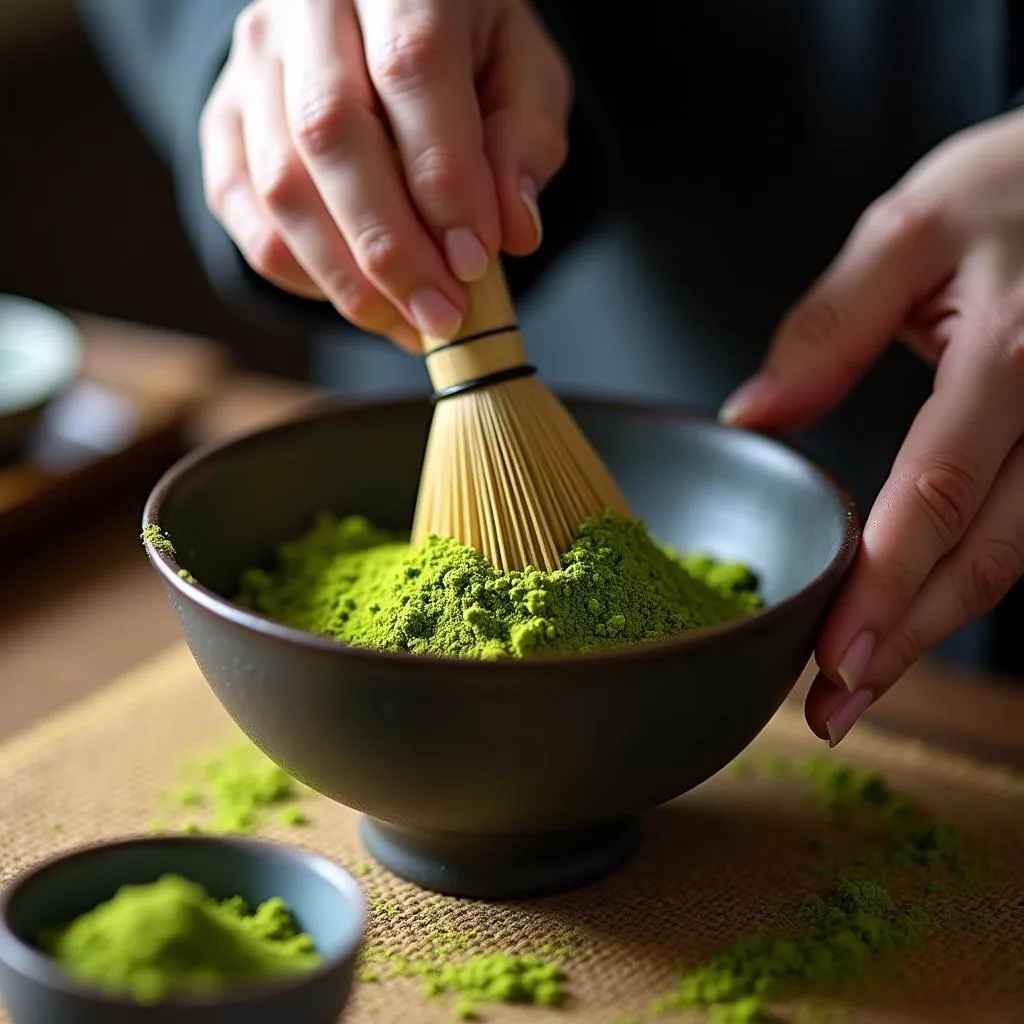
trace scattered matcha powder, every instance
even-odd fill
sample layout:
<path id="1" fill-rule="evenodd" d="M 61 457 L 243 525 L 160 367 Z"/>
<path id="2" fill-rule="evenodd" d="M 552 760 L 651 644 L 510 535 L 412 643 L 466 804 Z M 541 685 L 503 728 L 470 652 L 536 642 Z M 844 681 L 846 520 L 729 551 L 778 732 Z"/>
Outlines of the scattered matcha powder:
<path id="1" fill-rule="evenodd" d="M 479 1008 L 482 1004 L 511 1003 L 553 1007 L 561 1005 L 567 996 L 563 967 L 557 961 L 533 955 L 520 955 L 502 952 L 477 955 L 456 961 L 448 960 L 452 953 L 468 944 L 473 939 L 471 934 L 458 941 L 454 939 L 436 946 L 421 958 L 406 958 L 389 948 L 365 947 L 357 977 L 361 982 L 370 983 L 398 977 L 421 978 L 425 997 L 436 998 L 451 995 L 456 997 L 452 1007 L 453 1016 L 459 1020 L 473 1020 L 479 1018 Z"/>
<path id="2" fill-rule="evenodd" d="M 173 558 L 177 555 L 174 546 L 168 537 L 164 534 L 159 526 L 155 524 L 148 524 L 143 527 L 141 535 L 141 539 L 151 545 L 157 550 L 166 555 Z"/>
<path id="3" fill-rule="evenodd" d="M 322 961 L 309 935 L 300 932 L 286 904 L 277 898 L 266 901 L 253 912 L 239 896 L 217 902 L 199 886 L 177 875 L 167 875 L 147 885 L 123 886 L 113 898 L 68 923 L 39 936 L 40 948 L 58 961 L 74 978 L 112 995 L 129 998 L 141 1004 L 156 1004 L 173 995 L 214 996 L 234 985 L 279 979 L 315 968 Z"/>
<path id="4" fill-rule="evenodd" d="M 860 976 L 874 958 L 912 949 L 923 938 L 932 920 L 930 904 L 918 901 L 899 906 L 884 886 L 873 879 L 841 879 L 829 893 L 806 900 L 792 917 L 791 928 L 777 936 L 755 934 L 744 936 L 699 968 L 684 975 L 675 991 L 651 1006 L 655 1014 L 690 1008 L 708 1008 L 715 1020 L 756 1024 L 771 1020 L 766 1003 L 794 991 L 822 989 Z"/>
<path id="5" fill-rule="evenodd" d="M 680 556 L 655 544 L 642 524 L 609 514 L 584 520 L 558 571 L 499 572 L 477 552 L 451 540 L 432 537 L 416 548 L 403 537 L 377 528 L 362 516 L 337 517 L 324 511 L 305 535 L 280 546 L 274 569 L 252 568 L 242 575 L 238 600 L 244 605 L 281 622 L 354 645 L 383 650 L 491 660 L 547 653 L 581 653 L 657 640 L 745 615 L 761 606 L 754 575 L 743 566 L 716 562 L 703 555 Z"/>
<path id="6" fill-rule="evenodd" d="M 357 979 L 365 983 L 381 982 L 395 978 L 418 978 L 422 981 L 424 995 L 429 998 L 453 997 L 451 1012 L 459 1020 L 478 1020 L 483 1004 L 515 1003 L 549 1007 L 561 1006 L 567 997 L 565 961 L 580 945 L 581 937 L 576 931 L 568 931 L 554 935 L 535 953 L 492 952 L 466 956 L 476 939 L 476 932 L 435 928 L 426 930 L 427 947 L 418 957 L 406 957 L 393 948 L 377 945 L 365 945 L 361 951 Z M 373 910 L 386 913 L 384 901 L 373 900 Z"/>
<path id="7" fill-rule="evenodd" d="M 456 1020 L 476 1020 L 479 1005 L 489 1003 L 530 1004 L 540 1006 L 559 1006 L 565 999 L 564 977 L 560 965 L 530 956 L 515 956 L 504 952 L 473 957 L 461 963 L 450 963 L 425 972 L 424 991 L 428 997 L 436 997 L 451 993 L 459 996 L 453 1010 Z"/>
<path id="8" fill-rule="evenodd" d="M 298 805 L 300 786 L 285 770 L 274 763 L 248 741 L 241 741 L 203 758 L 184 761 L 179 768 L 181 783 L 165 796 L 172 808 L 206 812 L 203 824 L 194 816 L 184 824 L 183 831 L 246 835 L 254 833 L 267 819 L 271 811 L 277 810 L 280 823 L 293 828 L 307 824 L 308 818 Z M 162 831 L 162 825 L 155 823 L 152 830 Z"/>
<path id="9" fill-rule="evenodd" d="M 825 894 L 806 899 L 794 912 L 782 917 L 778 933 L 744 935 L 704 964 L 684 974 L 675 989 L 648 1008 L 653 1016 L 690 1009 L 706 1009 L 715 1024 L 768 1024 L 779 1019 L 768 1008 L 774 999 L 801 992 L 825 990 L 860 977 L 874 960 L 913 949 L 925 938 L 940 912 L 935 903 L 925 897 L 943 889 L 942 877 L 963 878 L 967 862 L 961 837 L 951 824 L 925 818 L 904 798 L 894 793 L 878 773 L 858 769 L 829 757 L 814 757 L 792 764 L 774 754 L 758 763 L 745 759 L 736 773 L 745 777 L 759 770 L 770 777 L 795 776 L 809 783 L 812 797 L 831 823 L 866 813 L 880 820 L 886 832 L 881 846 L 850 862 Z M 807 1007 L 804 1019 L 814 1015 Z"/>

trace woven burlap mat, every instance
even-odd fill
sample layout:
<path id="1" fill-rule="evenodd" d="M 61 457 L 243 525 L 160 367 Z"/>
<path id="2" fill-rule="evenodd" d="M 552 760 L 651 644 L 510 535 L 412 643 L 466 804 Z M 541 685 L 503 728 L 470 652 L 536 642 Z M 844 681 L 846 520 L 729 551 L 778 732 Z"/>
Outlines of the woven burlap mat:
<path id="1" fill-rule="evenodd" d="M 369 865 L 357 837 L 357 814 L 314 796 L 306 804 L 311 823 L 304 828 L 267 827 L 266 836 L 317 849 L 357 872 L 373 907 L 368 941 L 416 955 L 431 947 L 442 932 L 476 933 L 469 951 L 532 951 L 571 931 L 579 938 L 567 966 L 573 1000 L 559 1011 L 510 1007 L 487 1008 L 484 1019 L 499 1023 L 561 1020 L 611 1023 L 670 989 L 681 968 L 698 964 L 731 938 L 766 924 L 772 906 L 787 907 L 822 885 L 812 841 L 829 829 L 798 780 L 761 775 L 750 778 L 723 772 L 687 797 L 651 815 L 643 847 L 621 872 L 588 890 L 524 905 L 487 905 L 426 894 Z M 1024 1023 L 1024 775 L 980 764 L 859 726 L 842 745 L 844 760 L 881 770 L 893 786 L 961 828 L 982 867 L 983 885 L 951 898 L 954 911 L 921 949 L 882 965 L 852 991 L 833 996 L 818 1009 L 838 1008 L 847 1024 L 946 1021 L 962 1024 Z M 215 749 L 240 735 L 207 689 L 185 648 L 176 648 L 95 697 L 0 748 L 0 882 L 62 848 L 147 830 L 158 805 L 155 794 L 173 783 L 181 755 Z M 424 999 L 415 980 L 359 983 L 345 1019 L 353 1024 L 425 1024 L 452 1020 L 450 1005 Z M 795 759 L 819 751 L 796 710 L 781 710 L 756 743 L 760 750 Z"/>

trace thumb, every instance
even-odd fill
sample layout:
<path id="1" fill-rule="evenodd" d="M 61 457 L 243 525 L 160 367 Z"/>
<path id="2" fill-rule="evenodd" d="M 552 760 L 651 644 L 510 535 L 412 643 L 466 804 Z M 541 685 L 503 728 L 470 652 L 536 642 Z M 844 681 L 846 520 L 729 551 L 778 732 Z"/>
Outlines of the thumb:
<path id="1" fill-rule="evenodd" d="M 525 256 L 539 248 L 543 233 L 537 197 L 564 164 L 568 154 L 568 121 L 573 99 L 572 73 L 545 29 L 525 4 L 516 15 L 510 15 L 503 27 L 504 37 L 497 49 L 500 56 L 491 69 L 480 98 L 484 114 L 485 147 L 494 176 L 502 225 L 502 249 L 513 256 Z"/>
<path id="2" fill-rule="evenodd" d="M 844 247 L 818 282 L 783 318 L 760 371 L 737 389 L 724 403 L 718 415 L 723 423 L 763 430 L 785 432 L 806 427 L 840 403 L 896 335 L 911 308 L 936 289 L 951 273 L 956 262 L 950 239 L 945 238 L 940 218 L 906 195 L 891 194 L 875 202 L 861 218 Z"/>

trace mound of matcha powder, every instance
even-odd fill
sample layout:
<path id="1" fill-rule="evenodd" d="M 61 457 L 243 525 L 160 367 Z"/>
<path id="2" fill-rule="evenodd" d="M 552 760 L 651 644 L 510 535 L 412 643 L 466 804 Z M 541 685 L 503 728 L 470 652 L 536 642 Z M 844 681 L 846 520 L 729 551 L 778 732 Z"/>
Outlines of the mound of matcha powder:
<path id="1" fill-rule="evenodd" d="M 681 556 L 654 543 L 643 524 L 608 514 L 583 521 L 558 570 L 499 572 L 476 551 L 448 539 L 433 537 L 413 548 L 404 537 L 376 528 L 365 517 L 321 513 L 308 533 L 279 547 L 274 569 L 252 568 L 243 575 L 238 599 L 242 604 L 280 622 L 355 645 L 384 650 L 489 660 L 546 653 L 581 653 L 663 639 L 697 627 L 721 623 L 745 615 L 762 605 L 753 575 L 745 566 L 716 562 L 704 555 Z"/>
<path id="2" fill-rule="evenodd" d="M 76 979 L 112 995 L 128 998 L 143 1004 L 156 1004 L 173 995 L 211 998 L 238 984 L 277 980 L 315 968 L 322 962 L 311 937 L 299 931 L 286 904 L 277 898 L 266 901 L 253 912 L 239 896 L 217 902 L 201 887 L 177 875 L 166 875 L 151 884 L 122 886 L 113 898 L 63 926 L 40 935 L 39 946 Z"/>

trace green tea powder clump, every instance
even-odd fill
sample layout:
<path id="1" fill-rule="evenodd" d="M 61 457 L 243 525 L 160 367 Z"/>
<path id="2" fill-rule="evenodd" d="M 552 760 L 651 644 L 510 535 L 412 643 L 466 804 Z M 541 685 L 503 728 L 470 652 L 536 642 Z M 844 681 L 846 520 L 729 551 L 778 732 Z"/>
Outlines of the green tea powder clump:
<path id="1" fill-rule="evenodd" d="M 931 907 L 926 903 L 897 904 L 888 890 L 874 879 L 841 879 L 830 893 L 808 899 L 794 915 L 792 931 L 775 936 L 759 934 L 745 936 L 703 966 L 683 976 L 677 989 L 657 1003 L 655 1010 L 709 1008 L 718 1019 L 755 1024 L 775 1019 L 767 1011 L 766 1002 L 795 989 L 821 989 L 860 976 L 876 958 L 913 949 L 925 935 L 931 920 Z"/>
<path id="2" fill-rule="evenodd" d="M 273 570 L 251 569 L 242 576 L 239 599 L 243 604 L 280 622 L 354 645 L 382 650 L 490 660 L 547 653 L 581 653 L 665 639 L 698 627 L 722 623 L 742 616 L 761 606 L 754 575 L 743 566 L 716 562 L 704 556 L 680 556 L 656 544 L 642 523 L 607 514 L 583 521 L 558 570 L 499 572 L 479 553 L 454 541 L 433 536 L 416 548 L 403 537 L 378 529 L 363 517 L 321 514 L 306 534 L 281 546 Z"/>
<path id="3" fill-rule="evenodd" d="M 122 886 L 114 897 L 65 925 L 40 936 L 40 947 L 76 979 L 111 995 L 153 1005 L 173 995 L 212 997 L 235 985 L 283 979 L 316 968 L 322 961 L 311 938 L 299 930 L 286 904 L 277 898 L 266 901 L 253 912 L 239 896 L 217 902 L 201 887 L 177 875 L 166 875 L 151 884 Z"/>

